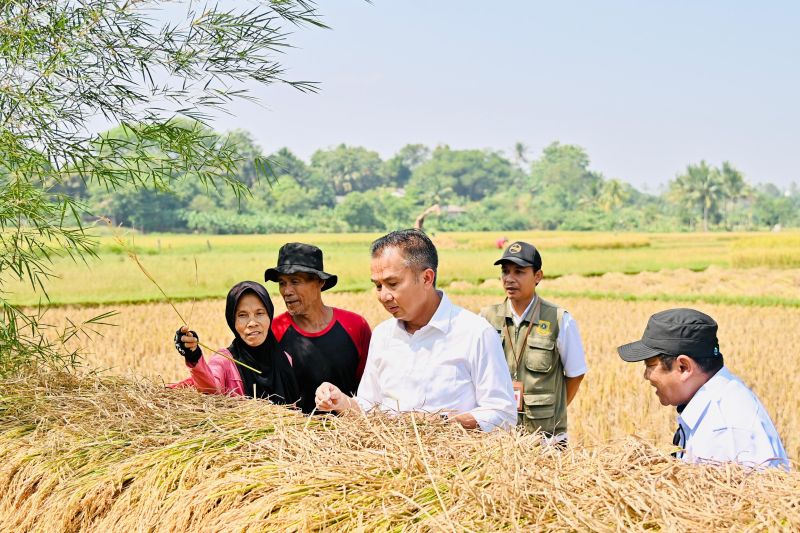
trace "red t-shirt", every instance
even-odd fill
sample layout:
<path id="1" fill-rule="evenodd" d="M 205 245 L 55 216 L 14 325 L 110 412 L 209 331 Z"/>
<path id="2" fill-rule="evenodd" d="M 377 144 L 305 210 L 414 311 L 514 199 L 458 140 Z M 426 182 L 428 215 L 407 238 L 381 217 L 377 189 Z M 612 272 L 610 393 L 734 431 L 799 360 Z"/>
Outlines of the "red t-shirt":
<path id="1" fill-rule="evenodd" d="M 317 387 L 323 382 L 329 382 L 337 386 L 346 394 L 354 395 L 357 391 L 366 361 L 371 334 L 371 329 L 363 317 L 355 313 L 333 307 L 333 318 L 326 328 L 318 332 L 307 332 L 299 328 L 288 313 L 283 313 L 273 320 L 271 328 L 284 350 L 291 354 L 293 366 L 300 390 L 301 397 L 298 404 L 305 414 L 311 412 L 315 406 L 314 399 Z"/>

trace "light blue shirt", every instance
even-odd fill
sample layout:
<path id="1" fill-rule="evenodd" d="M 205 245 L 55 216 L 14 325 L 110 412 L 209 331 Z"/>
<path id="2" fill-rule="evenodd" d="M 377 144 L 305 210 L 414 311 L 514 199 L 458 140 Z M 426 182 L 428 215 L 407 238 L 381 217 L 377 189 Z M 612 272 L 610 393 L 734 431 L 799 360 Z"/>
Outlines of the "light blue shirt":
<path id="1" fill-rule="evenodd" d="M 683 451 L 678 453 L 678 457 L 690 463 L 713 462 L 733 462 L 752 467 L 771 466 L 789 468 L 788 458 L 778 433 L 767 412 L 757 397 L 742 381 L 724 366 L 698 390 L 677 418 L 683 434 L 681 441 Z"/>

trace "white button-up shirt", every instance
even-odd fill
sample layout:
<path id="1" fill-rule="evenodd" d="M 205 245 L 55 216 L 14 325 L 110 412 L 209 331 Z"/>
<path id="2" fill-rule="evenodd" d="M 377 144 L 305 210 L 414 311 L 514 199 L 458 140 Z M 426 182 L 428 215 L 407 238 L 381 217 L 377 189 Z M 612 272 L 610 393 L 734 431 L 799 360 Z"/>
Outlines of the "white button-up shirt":
<path id="1" fill-rule="evenodd" d="M 773 466 L 789 467 L 787 455 L 776 429 L 764 407 L 755 395 L 742 381 L 724 366 L 698 390 L 677 418 L 683 434 L 680 445 L 684 446 L 684 452 L 679 452 L 678 456 L 689 462 L 736 462 L 750 467 Z"/>
<path id="2" fill-rule="evenodd" d="M 412 411 L 460 413 L 471 413 L 483 431 L 514 427 L 517 417 L 512 385 L 500 340 L 495 330 L 481 317 L 453 304 L 443 292 L 441 302 L 429 323 L 412 334 L 407 333 L 402 321 L 391 318 L 378 325 L 373 332 L 366 365 L 356 398 L 365 411 L 374 407 L 389 411 Z"/>

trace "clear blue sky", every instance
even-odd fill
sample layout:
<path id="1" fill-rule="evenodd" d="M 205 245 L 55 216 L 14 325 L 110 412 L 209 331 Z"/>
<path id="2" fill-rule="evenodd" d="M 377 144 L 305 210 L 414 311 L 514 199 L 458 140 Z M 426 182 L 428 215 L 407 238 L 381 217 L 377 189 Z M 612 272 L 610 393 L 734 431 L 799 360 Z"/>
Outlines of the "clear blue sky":
<path id="1" fill-rule="evenodd" d="M 800 2 L 690 1 L 567 1 L 375 0 L 373 4 L 355 0 L 319 2 L 324 21 L 333 30 L 299 29 L 288 39 L 300 48 L 287 51 L 284 58 L 289 78 L 320 81 L 322 92 L 312 96 L 276 86 L 257 89 L 263 108 L 243 103 L 233 106 L 233 116 L 219 118 L 218 129 L 247 128 L 266 151 L 286 146 L 306 160 L 314 150 L 344 143 L 367 146 L 387 158 L 406 143 L 448 144 L 453 148 L 487 148 L 510 151 L 516 141 L 527 143 L 534 158 L 553 140 L 585 147 L 595 170 L 654 192 L 688 164 L 704 159 L 715 165 L 728 159 L 744 172 L 749 182 L 770 182 L 783 186 L 800 181 L 796 151 L 800 146 Z"/>

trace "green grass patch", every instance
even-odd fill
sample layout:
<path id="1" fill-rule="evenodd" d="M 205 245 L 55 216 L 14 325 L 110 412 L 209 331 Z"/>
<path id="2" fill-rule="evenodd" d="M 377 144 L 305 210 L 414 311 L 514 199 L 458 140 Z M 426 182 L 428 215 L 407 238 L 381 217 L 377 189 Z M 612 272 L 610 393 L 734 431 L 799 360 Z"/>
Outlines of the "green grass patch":
<path id="1" fill-rule="evenodd" d="M 340 276 L 335 292 L 371 291 L 369 246 L 380 234 L 327 234 L 275 235 L 210 235 L 166 234 L 138 235 L 132 240 L 142 263 L 169 295 L 177 299 L 222 298 L 231 286 L 241 280 L 263 281 L 264 270 L 276 264 L 278 250 L 285 242 L 300 241 L 316 244 L 324 250 L 325 269 Z M 542 252 L 545 277 L 554 278 L 567 274 L 600 275 L 610 272 L 634 273 L 681 268 L 700 271 L 712 265 L 725 267 L 778 266 L 800 266 L 794 262 L 800 248 L 800 232 L 768 233 L 628 234 L 561 232 L 510 232 L 505 235 L 510 241 L 525 240 L 534 243 Z M 109 235 L 100 235 L 98 257 L 89 260 L 87 265 L 66 258 L 56 259 L 53 271 L 59 276 L 48 283 L 48 292 L 53 304 L 98 304 L 157 301 L 162 299 L 157 289 L 127 256 L 126 250 Z M 502 253 L 495 245 L 498 232 L 433 234 L 440 256 L 439 282 L 442 287 L 459 280 L 474 285 L 499 277 L 499 267 L 492 265 Z M 23 283 L 8 283 L 2 288 L 7 298 L 20 305 L 35 305 L 42 296 Z M 276 295 L 278 285 L 268 282 L 267 288 Z"/>

